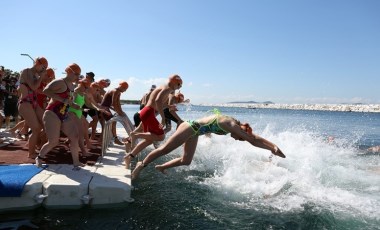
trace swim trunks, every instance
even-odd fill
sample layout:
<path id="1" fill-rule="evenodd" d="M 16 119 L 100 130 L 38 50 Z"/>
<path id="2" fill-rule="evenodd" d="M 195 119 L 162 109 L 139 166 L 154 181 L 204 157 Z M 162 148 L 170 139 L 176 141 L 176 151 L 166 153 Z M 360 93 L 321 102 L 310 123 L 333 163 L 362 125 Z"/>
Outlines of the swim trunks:
<path id="1" fill-rule="evenodd" d="M 140 118 L 143 125 L 144 131 L 145 132 L 150 132 L 157 135 L 161 135 L 164 134 L 164 131 L 161 127 L 160 129 L 160 124 L 156 118 L 155 111 L 155 109 L 149 106 L 145 106 L 140 112 Z"/>

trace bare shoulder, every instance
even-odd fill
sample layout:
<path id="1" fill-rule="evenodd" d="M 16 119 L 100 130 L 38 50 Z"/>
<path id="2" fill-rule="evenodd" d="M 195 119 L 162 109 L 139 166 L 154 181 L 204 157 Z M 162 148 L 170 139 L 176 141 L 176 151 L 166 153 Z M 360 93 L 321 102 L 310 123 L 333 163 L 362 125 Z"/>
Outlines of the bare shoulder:
<path id="1" fill-rule="evenodd" d="M 31 69 L 27 68 L 23 70 L 22 69 L 20 76 L 20 78 L 21 82 L 25 82 L 29 77 L 29 75 L 32 75 L 30 70 Z"/>
<path id="2" fill-rule="evenodd" d="M 114 95 L 120 95 L 122 93 L 118 90 L 114 89 L 113 92 Z"/>
<path id="3" fill-rule="evenodd" d="M 162 90 L 161 93 L 162 95 L 163 93 L 165 97 L 168 97 L 173 91 L 174 93 L 173 89 L 171 89 L 168 85 L 164 85 Z"/>
<path id="4" fill-rule="evenodd" d="M 63 80 L 64 79 L 56 79 L 54 80 L 44 88 L 47 88 L 45 89 L 58 90 L 62 88 L 66 87 L 66 85 Z"/>

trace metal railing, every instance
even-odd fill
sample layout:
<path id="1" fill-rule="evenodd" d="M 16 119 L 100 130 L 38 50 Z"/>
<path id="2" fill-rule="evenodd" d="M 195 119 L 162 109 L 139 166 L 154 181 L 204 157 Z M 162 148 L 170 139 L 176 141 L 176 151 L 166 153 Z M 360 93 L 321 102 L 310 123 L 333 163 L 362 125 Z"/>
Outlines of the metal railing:
<path id="1" fill-rule="evenodd" d="M 102 149 L 102 157 L 103 157 L 107 150 L 110 144 L 111 139 L 113 138 L 112 133 L 112 124 L 118 122 L 119 122 L 122 124 L 128 135 L 133 131 L 134 127 L 127 115 L 125 116 L 117 116 L 112 118 L 108 121 L 105 124 L 103 132 Z"/>

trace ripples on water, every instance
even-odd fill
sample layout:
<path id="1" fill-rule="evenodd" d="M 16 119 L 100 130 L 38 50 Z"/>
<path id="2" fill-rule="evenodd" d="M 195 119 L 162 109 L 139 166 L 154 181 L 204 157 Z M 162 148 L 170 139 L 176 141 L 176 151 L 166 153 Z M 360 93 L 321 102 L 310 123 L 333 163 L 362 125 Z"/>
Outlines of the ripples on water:
<path id="1" fill-rule="evenodd" d="M 153 163 L 142 172 L 140 178 L 134 182 L 135 189 L 132 194 L 135 202 L 119 208 L 101 209 L 84 209 L 73 211 L 46 210 L 42 208 L 33 211 L 2 214 L 1 219 L 27 219 L 43 229 L 277 229 L 377 229 L 380 224 L 380 161 L 379 154 L 366 152 L 367 146 L 380 145 L 379 114 L 276 110 L 261 110 L 226 108 L 221 108 L 222 113 L 234 116 L 241 120 L 250 122 L 256 133 L 277 144 L 287 156 L 285 160 L 276 157 L 269 163 L 270 152 L 256 148 L 245 142 L 236 142 L 231 138 L 223 136 L 200 137 L 193 163 L 188 167 L 180 167 L 169 170 L 169 175 L 165 176 L 155 171 Z M 187 119 L 194 119 L 204 116 L 211 107 L 180 107 L 180 116 Z M 181 148 L 156 161 L 161 163 L 182 154 Z M 131 119 L 137 107 L 128 106 L 124 108 Z M 328 143 L 327 136 L 333 136 L 334 140 Z M 143 155 L 153 149 L 149 146 Z"/>

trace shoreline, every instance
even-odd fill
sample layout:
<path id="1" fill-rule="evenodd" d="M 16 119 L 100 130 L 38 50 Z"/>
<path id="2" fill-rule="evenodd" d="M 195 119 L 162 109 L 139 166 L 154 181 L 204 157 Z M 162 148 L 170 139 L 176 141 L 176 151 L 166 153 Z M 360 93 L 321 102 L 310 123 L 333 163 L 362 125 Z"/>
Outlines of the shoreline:
<path id="1" fill-rule="evenodd" d="M 251 109 L 276 109 L 299 110 L 304 110 L 325 111 L 351 112 L 361 112 L 380 113 L 380 104 L 268 104 L 256 103 L 258 104 L 250 103 L 224 103 L 222 104 L 201 104 L 199 105 L 206 106 L 232 107 L 248 108 Z"/>

